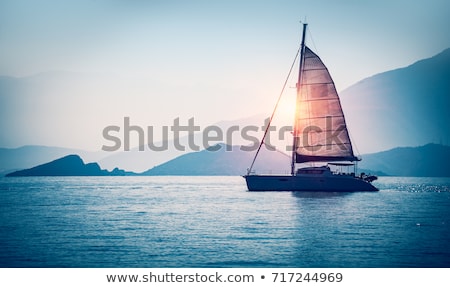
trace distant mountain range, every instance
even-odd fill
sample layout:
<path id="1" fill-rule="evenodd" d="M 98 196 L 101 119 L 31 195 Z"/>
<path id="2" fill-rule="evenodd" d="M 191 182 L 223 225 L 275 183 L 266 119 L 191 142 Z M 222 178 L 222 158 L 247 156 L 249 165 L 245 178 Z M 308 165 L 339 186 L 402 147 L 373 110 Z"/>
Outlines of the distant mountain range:
<path id="1" fill-rule="evenodd" d="M 251 163 L 256 151 L 244 151 L 238 146 L 231 146 L 224 144 L 218 144 L 210 148 L 199 152 L 188 153 L 143 172 L 142 175 L 244 175 Z M 263 146 L 253 168 L 260 172 L 271 173 L 288 173 L 290 166 L 290 157 L 278 151 L 272 151 L 267 149 Z"/>
<path id="2" fill-rule="evenodd" d="M 365 79 L 351 86 L 340 93 L 340 97 L 352 139 L 358 150 L 374 152 L 382 151 L 397 147 L 414 147 L 424 145 L 428 143 L 442 143 L 450 146 L 450 114 L 446 111 L 450 106 L 450 48 L 430 58 L 419 61 L 407 67 L 381 73 Z M 177 151 L 173 148 L 163 152 L 155 152 L 148 149 L 139 152 L 136 148 L 131 151 L 114 153 L 98 162 L 103 166 L 109 169 L 117 166 L 132 171 L 143 171 L 149 167 L 156 166 L 190 151 Z M 263 114 L 242 119 L 217 124 L 224 131 L 234 125 L 241 127 L 248 125 L 254 125 L 261 126 L 265 118 Z M 225 143 L 229 145 L 234 145 L 244 143 L 237 132 L 232 143 Z M 196 143 L 202 143 L 202 135 L 198 132 L 194 138 Z M 186 146 L 187 136 L 179 140 Z M 168 147 L 173 147 L 171 139 Z"/>
<path id="3" fill-rule="evenodd" d="M 97 163 L 84 164 L 80 157 L 75 155 L 70 155 L 39 166 L 11 173 L 6 176 L 108 176 L 141 175 L 149 176 L 164 175 L 185 175 L 189 176 L 210 175 L 244 175 L 254 156 L 255 151 L 242 151 L 239 146 L 229 146 L 222 143 L 199 152 L 193 152 L 185 154 L 141 173 L 137 174 L 118 169 L 109 172 L 101 169 Z M 422 177 L 450 177 L 450 146 L 435 144 L 429 144 L 418 147 L 397 148 L 373 154 L 363 155 L 363 160 L 360 165 L 361 171 L 368 172 L 374 172 L 380 175 Z M 255 170 L 259 173 L 289 173 L 290 158 L 282 153 L 263 148 L 255 164 Z"/>
<path id="4" fill-rule="evenodd" d="M 387 151 L 395 147 L 413 147 L 422 146 L 428 143 L 437 143 L 450 144 L 450 114 L 446 111 L 450 106 L 450 48 L 435 56 L 417 62 L 409 66 L 375 75 L 359 82 L 340 93 L 342 105 L 353 142 L 359 151 Z M 127 170 L 151 175 L 169 173 L 174 173 L 175 160 L 187 162 L 193 155 L 211 157 L 208 151 L 194 152 L 190 150 L 182 151 L 173 148 L 173 140 L 169 140 L 168 151 L 156 152 L 147 148 L 139 152 L 137 147 L 129 151 L 107 152 L 93 152 L 57 147 L 35 146 L 26 146 L 10 149 L 0 147 L 0 176 L 13 171 L 30 168 L 70 154 L 78 154 L 85 162 L 96 162 L 105 169 L 111 170 L 117 167 Z M 15 111 L 20 108 L 32 119 L 40 119 L 45 110 L 62 92 L 94 81 L 87 76 L 80 78 L 77 73 L 54 73 L 24 78 L 0 77 L 0 121 L 2 135 L 6 138 L 20 131 L 20 135 L 33 134 L 33 126 L 23 119 L 16 119 Z M 407 171 L 392 166 L 384 167 L 381 161 L 385 154 L 380 154 L 378 159 L 371 157 L 376 154 L 366 155 L 361 167 L 385 172 L 390 175 L 403 175 L 401 171 Z M 243 127 L 249 125 L 261 126 L 266 116 L 257 115 L 233 121 L 224 121 L 216 124 L 223 132 L 233 126 Z M 69 93 L 67 106 L 62 113 L 65 117 L 76 119 L 79 112 L 72 107 L 78 107 L 75 95 L 81 94 L 87 99 L 93 95 L 91 91 L 82 90 Z M 243 154 L 236 153 L 232 171 L 223 167 L 220 173 L 236 173 L 247 168 L 251 153 Z M 31 98 L 25 101 L 23 97 L 28 97 L 28 91 L 35 93 L 46 91 L 50 83 L 57 83 L 60 89 L 46 95 L 35 107 Z M 226 143 L 226 138 L 222 141 L 229 145 L 247 144 L 238 133 L 233 133 L 233 143 Z M 195 143 L 203 143 L 203 135 L 197 132 L 194 136 Z M 425 171 L 411 170 L 407 175 L 426 175 Z M 74 127 L 65 127 L 64 129 L 74 129 L 80 125 L 93 125 L 93 123 L 74 123 Z M 192 166 L 192 173 L 203 173 L 200 166 L 196 167 Z M 182 145 L 187 147 L 188 137 L 178 139 Z M 265 165 L 262 167 L 275 167 L 277 171 L 282 165 Z M 429 163 L 432 167 L 422 169 L 435 169 L 437 163 Z M 14 95 L 21 95 L 21 101 L 17 102 Z M 20 107 L 19 103 L 27 103 L 26 107 Z M 53 136 L 58 135 L 59 131 L 52 131 Z M 216 163 L 216 168 L 221 167 L 222 163 Z M 185 173 L 181 167 L 177 173 Z M 229 153 L 221 156 L 230 158 Z M 260 138 L 259 132 L 253 135 Z M 75 77 L 79 82 L 72 82 Z M 12 118 L 15 125 L 10 125 Z"/>
<path id="5" fill-rule="evenodd" d="M 437 144 L 428 144 L 420 147 L 405 147 L 397 148 L 386 151 L 364 155 L 362 156 L 363 160 L 359 166 L 361 169 L 369 169 L 375 171 L 381 171 L 387 175 L 396 176 L 430 177 L 450 177 L 450 146 L 446 146 Z"/>
<path id="6" fill-rule="evenodd" d="M 167 149 L 163 151 L 154 151 L 149 149 L 147 145 L 140 147 L 136 147 L 128 151 L 110 152 L 103 158 L 98 161 L 100 165 L 108 169 L 112 169 L 115 167 L 120 167 L 127 170 L 131 170 L 137 172 L 141 172 L 146 171 L 149 167 L 153 167 L 161 164 L 174 158 L 193 151 L 188 144 L 189 141 L 188 136 L 183 136 L 176 140 L 181 145 L 186 148 L 184 152 L 174 147 L 174 138 L 167 141 Z M 251 124 L 261 126 L 265 117 L 262 115 L 257 115 L 246 118 L 231 121 L 222 121 L 211 125 L 218 127 L 226 135 L 225 131 L 227 131 L 232 126 L 241 128 Z M 203 133 L 196 133 L 192 135 L 193 142 L 200 147 L 206 148 L 203 141 Z M 248 141 L 241 140 L 239 133 L 235 133 L 231 143 L 226 143 L 229 145 L 248 144 Z M 209 143 L 209 145 L 218 144 L 227 140 L 228 139 L 221 139 L 221 141 L 217 141 L 214 143 Z M 158 147 L 162 147 L 162 142 L 158 142 L 153 144 Z M 263 132 L 255 133 L 256 137 L 261 136 Z M 143 149 L 139 152 L 139 148 Z"/>
<path id="7" fill-rule="evenodd" d="M 354 142 L 361 151 L 377 152 L 397 147 L 424 145 L 428 143 L 442 143 L 450 146 L 450 113 L 446 110 L 450 109 L 450 48 L 433 57 L 419 61 L 407 67 L 381 73 L 365 79 L 353 85 L 340 93 L 343 108 L 349 130 Z"/>
<path id="8" fill-rule="evenodd" d="M 421 177 L 450 177 L 450 146 L 445 146 L 437 144 L 430 144 L 418 147 L 411 147 L 397 148 L 377 153 L 362 155 L 363 160 L 359 165 L 360 170 L 371 173 L 375 173 L 379 175 Z M 221 149 L 215 152 L 206 150 L 199 152 L 189 153 L 157 166 L 141 174 L 144 175 L 243 175 L 249 166 L 254 155 L 254 152 L 245 152 L 240 150 L 238 146 L 234 146 L 231 152 L 225 150 L 226 145 L 221 145 Z M 260 156 L 255 166 L 256 173 L 289 173 L 290 165 L 290 158 L 285 155 L 275 151 L 269 151 L 265 148 Z"/>

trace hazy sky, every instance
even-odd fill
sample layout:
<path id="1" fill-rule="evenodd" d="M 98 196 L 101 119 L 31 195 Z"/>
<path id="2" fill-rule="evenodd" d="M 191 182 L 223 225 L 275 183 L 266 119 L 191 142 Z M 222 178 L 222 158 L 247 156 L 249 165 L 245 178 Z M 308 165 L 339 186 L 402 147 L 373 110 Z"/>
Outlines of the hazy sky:
<path id="1" fill-rule="evenodd" d="M 170 125 L 175 116 L 185 120 L 195 116 L 199 126 L 263 113 L 270 113 L 299 44 L 302 29 L 299 21 L 305 19 L 309 24 L 308 45 L 319 54 L 328 67 L 339 91 L 368 76 L 408 65 L 420 59 L 431 57 L 450 46 L 450 1 L 442 0 L 310 1 L 175 1 L 109 0 L 48 1 L 0 0 L 0 76 L 26 77 L 48 71 L 67 71 L 87 76 L 94 84 L 88 87 L 79 87 L 66 94 L 55 88 L 53 97 L 44 98 L 38 112 L 25 109 L 16 103 L 12 112 L 0 119 L 13 128 L 1 134 L 0 147 L 15 147 L 27 144 L 53 145 L 98 150 L 102 144 L 102 128 L 106 125 L 121 125 L 124 116 L 128 116 L 138 125 Z M 17 119 L 34 123 L 35 128 L 27 130 Z"/>

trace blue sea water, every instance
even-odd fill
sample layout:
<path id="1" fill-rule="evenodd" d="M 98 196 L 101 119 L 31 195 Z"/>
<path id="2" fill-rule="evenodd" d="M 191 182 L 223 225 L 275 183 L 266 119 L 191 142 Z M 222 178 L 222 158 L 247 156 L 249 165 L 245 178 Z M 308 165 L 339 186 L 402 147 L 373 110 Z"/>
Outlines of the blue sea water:
<path id="1" fill-rule="evenodd" d="M 273 192 L 247 192 L 244 179 L 240 177 L 36 177 L 0 178 L 0 267 L 450 267 L 450 178 L 407 178 L 381 177 L 376 183 L 380 192 L 342 193 Z"/>

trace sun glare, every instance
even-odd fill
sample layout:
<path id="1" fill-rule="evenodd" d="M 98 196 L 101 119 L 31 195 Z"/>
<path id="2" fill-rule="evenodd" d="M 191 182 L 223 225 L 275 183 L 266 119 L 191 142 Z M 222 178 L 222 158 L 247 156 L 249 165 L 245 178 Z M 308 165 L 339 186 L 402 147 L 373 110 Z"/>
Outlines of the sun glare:
<path id="1" fill-rule="evenodd" d="M 285 97 L 287 98 L 281 100 L 277 108 L 275 119 L 278 122 L 283 125 L 293 125 L 293 121 L 295 113 L 295 101 L 290 97 Z"/>

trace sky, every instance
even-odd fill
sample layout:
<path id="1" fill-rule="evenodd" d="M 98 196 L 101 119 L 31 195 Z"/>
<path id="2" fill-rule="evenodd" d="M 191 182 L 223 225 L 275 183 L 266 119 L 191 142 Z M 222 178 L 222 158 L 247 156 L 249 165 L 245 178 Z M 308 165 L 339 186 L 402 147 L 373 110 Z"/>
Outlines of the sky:
<path id="1" fill-rule="evenodd" d="M 32 144 L 98 150 L 105 142 L 102 134 L 103 128 L 109 125 L 123 125 L 123 117 L 130 117 L 132 123 L 143 127 L 169 125 L 178 117 L 185 123 L 194 116 L 198 125 L 204 126 L 221 121 L 243 118 L 258 114 L 270 114 L 299 45 L 301 34 L 301 21 L 308 23 L 307 43 L 325 62 L 333 77 L 338 91 L 374 74 L 410 65 L 416 61 L 436 55 L 450 46 L 450 16 L 450 2 L 446 0 L 434 0 L 320 1 L 287 0 L 275 1 L 183 1 L 106 0 L 48 1 L 0 0 L 0 75 L 28 79 L 44 79 L 40 91 L 33 91 L 33 99 L 6 95 L 1 95 L 2 106 L 0 146 L 11 148 Z M 54 85 L 57 73 L 64 75 L 60 85 Z M 293 79 L 288 87 L 296 86 Z"/>

